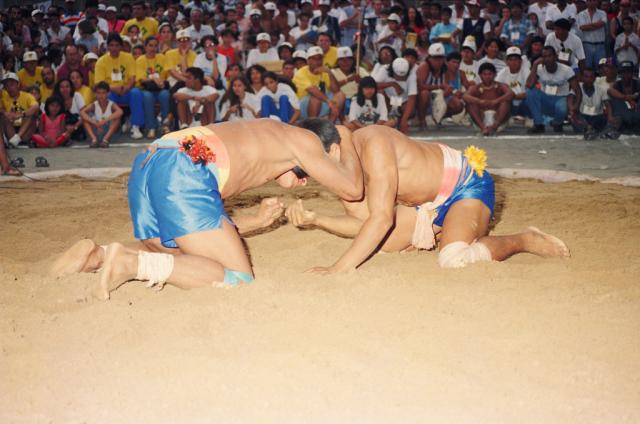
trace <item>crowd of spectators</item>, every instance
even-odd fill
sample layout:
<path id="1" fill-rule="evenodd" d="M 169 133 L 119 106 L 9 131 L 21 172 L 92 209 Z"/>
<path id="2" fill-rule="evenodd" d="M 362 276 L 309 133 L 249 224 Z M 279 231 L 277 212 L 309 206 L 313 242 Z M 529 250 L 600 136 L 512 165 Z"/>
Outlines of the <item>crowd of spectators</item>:
<path id="1" fill-rule="evenodd" d="M 640 121 L 638 67 L 640 52 L 640 0 L 567 0 L 522 2 L 518 0 L 454 0 L 450 7 L 434 0 L 420 3 L 389 0 L 276 0 L 166 1 L 122 3 L 118 8 L 103 0 L 65 1 L 62 6 L 50 5 L 46 10 L 14 5 L 0 12 L 0 73 L 2 82 L 0 128 L 9 147 L 22 143 L 45 147 L 65 145 L 72 139 L 85 139 L 94 147 L 106 147 L 116 131 L 130 132 L 131 138 L 154 138 L 166 132 L 195 125 L 269 117 L 290 123 L 306 117 L 325 117 L 354 129 L 376 123 L 408 131 L 410 125 L 422 129 L 446 123 L 475 126 L 484 136 L 498 133 L 507 125 L 524 125 L 530 133 L 561 132 L 572 127 L 589 138 L 618 136 L 621 131 L 637 131 Z"/>

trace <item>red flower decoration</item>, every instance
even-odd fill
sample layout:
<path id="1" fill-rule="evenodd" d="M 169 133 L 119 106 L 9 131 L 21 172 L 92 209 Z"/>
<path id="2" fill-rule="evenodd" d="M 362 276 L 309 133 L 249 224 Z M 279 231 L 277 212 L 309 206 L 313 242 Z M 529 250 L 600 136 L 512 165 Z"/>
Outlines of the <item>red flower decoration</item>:
<path id="1" fill-rule="evenodd" d="M 189 135 L 179 141 L 180 147 L 180 151 L 186 153 L 192 160 L 193 164 L 202 163 L 206 164 L 216 161 L 216 156 L 206 144 L 204 141 L 191 135 Z"/>

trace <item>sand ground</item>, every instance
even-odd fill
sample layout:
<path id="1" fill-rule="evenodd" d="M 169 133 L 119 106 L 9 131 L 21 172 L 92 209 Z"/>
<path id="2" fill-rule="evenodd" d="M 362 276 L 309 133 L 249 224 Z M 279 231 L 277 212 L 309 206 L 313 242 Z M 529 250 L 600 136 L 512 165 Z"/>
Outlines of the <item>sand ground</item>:
<path id="1" fill-rule="evenodd" d="M 124 178 L 97 182 L 71 178 L 37 183 L 5 182 L 1 186 L 0 274 L 0 423 L 173 423 L 178 422 L 301 423 L 415 423 L 433 422 L 622 423 L 640 422 L 640 261 L 637 251 L 640 234 L 640 188 L 578 181 L 556 184 L 498 178 L 498 209 L 495 233 L 509 233 L 533 224 L 560 237 L 572 248 L 571 260 L 544 260 L 523 254 L 503 263 L 482 263 L 460 270 L 441 270 L 433 252 L 377 255 L 354 274 L 324 277 L 301 273 L 311 265 L 330 265 L 350 242 L 319 231 L 300 231 L 287 224 L 246 239 L 258 278 L 253 284 L 235 289 L 212 288 L 186 292 L 170 287 L 155 293 L 136 281 L 120 288 L 107 303 L 93 300 L 88 292 L 99 276 L 89 273 L 53 280 L 45 275 L 53 256 L 83 237 L 102 242 L 131 239 Z M 339 214 L 342 208 L 333 196 L 314 185 L 288 193 L 270 184 L 227 203 L 230 208 L 253 208 L 263 196 L 284 195 L 287 202 L 302 196 L 310 209 Z"/>

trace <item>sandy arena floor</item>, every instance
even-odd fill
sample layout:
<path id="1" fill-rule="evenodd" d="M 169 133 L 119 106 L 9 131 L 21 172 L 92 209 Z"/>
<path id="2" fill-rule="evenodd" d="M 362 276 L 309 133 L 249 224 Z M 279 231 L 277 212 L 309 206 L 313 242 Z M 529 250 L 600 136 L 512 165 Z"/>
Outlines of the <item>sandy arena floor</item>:
<path id="1" fill-rule="evenodd" d="M 103 183 L 69 178 L 41 183 L 2 182 L 1 187 L 0 236 L 0 422 L 5 423 L 273 423 L 398 423 L 429 422 L 640 423 L 640 260 L 637 251 L 640 238 L 640 188 L 585 182 L 549 184 L 534 181 L 498 179 L 498 212 L 495 233 L 510 233 L 533 224 L 565 240 L 574 254 L 570 260 L 544 260 L 523 254 L 504 263 L 481 263 L 462 270 L 440 270 L 433 252 L 377 255 L 355 274 L 321 277 L 301 273 L 313 265 L 330 265 L 350 242 L 319 231 L 300 231 L 287 224 L 247 239 L 258 278 L 252 285 L 234 289 L 215 288 L 184 292 L 169 286 L 157 293 L 134 281 L 113 293 L 111 302 L 94 301 L 88 293 L 98 274 L 77 275 L 55 281 L 45 275 L 54 255 L 81 238 L 91 238 L 101 243 L 132 239 L 123 178 Z M 313 185 L 291 193 L 270 185 L 228 202 L 228 207 L 254 207 L 263 196 L 284 195 L 287 202 L 302 196 L 310 209 L 341 214 L 341 207 L 332 195 Z"/>

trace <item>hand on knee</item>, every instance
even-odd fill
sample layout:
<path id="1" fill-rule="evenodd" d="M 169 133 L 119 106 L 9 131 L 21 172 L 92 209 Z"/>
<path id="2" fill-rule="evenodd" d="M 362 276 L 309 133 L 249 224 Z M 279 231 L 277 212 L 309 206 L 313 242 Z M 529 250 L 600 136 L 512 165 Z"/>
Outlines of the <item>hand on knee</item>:
<path id="1" fill-rule="evenodd" d="M 462 241 L 458 241 L 449 244 L 439 250 L 438 261 L 441 268 L 460 268 L 473 263 L 481 261 L 491 261 L 491 254 L 488 248 L 483 244 L 476 241 L 471 244 Z"/>

